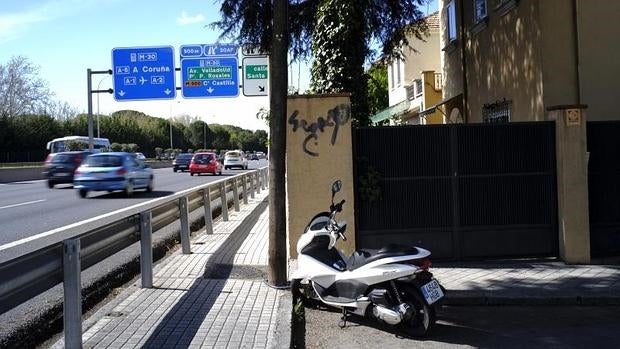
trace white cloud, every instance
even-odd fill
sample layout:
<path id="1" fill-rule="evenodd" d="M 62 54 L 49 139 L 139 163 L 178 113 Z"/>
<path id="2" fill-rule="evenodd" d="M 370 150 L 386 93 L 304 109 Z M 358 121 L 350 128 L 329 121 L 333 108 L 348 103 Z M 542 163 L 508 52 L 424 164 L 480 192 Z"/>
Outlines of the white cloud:
<path id="1" fill-rule="evenodd" d="M 12 40 L 18 38 L 20 33 L 27 31 L 30 25 L 45 21 L 48 19 L 40 11 L 36 11 L 31 12 L 17 13 L 0 15 L 0 43 Z"/>
<path id="2" fill-rule="evenodd" d="M 180 25 L 186 25 L 198 23 L 203 22 L 205 19 L 204 15 L 200 13 L 193 16 L 189 16 L 186 11 L 182 11 L 181 16 L 177 18 L 177 23 Z"/>

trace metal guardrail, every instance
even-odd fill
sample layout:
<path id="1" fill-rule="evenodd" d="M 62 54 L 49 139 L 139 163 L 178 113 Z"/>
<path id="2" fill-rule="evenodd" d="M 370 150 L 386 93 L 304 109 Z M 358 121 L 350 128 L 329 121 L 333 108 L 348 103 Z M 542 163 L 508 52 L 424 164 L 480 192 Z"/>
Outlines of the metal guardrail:
<path id="1" fill-rule="evenodd" d="M 227 193 L 232 192 L 234 210 L 240 211 L 239 190 L 242 191 L 244 204 L 248 203 L 248 195 L 253 199 L 256 193 L 266 189 L 268 181 L 268 171 L 266 167 L 182 191 L 166 197 L 153 200 L 103 215 L 99 217 L 56 229 L 39 235 L 32 239 L 27 238 L 17 242 L 0 246 L 0 255 L 8 254 L 10 259 L 0 262 L 0 315 L 58 284 L 63 283 L 64 291 L 63 314 L 66 347 L 77 348 L 82 346 L 81 307 L 81 271 L 139 241 L 141 242 L 141 253 L 140 257 L 142 288 L 150 288 L 153 284 L 152 233 L 178 220 L 181 224 L 180 235 L 183 254 L 190 254 L 190 226 L 189 213 L 202 207 L 204 211 L 205 224 L 207 234 L 213 233 L 211 205 L 213 201 L 221 203 L 223 221 L 228 221 L 228 206 Z"/>

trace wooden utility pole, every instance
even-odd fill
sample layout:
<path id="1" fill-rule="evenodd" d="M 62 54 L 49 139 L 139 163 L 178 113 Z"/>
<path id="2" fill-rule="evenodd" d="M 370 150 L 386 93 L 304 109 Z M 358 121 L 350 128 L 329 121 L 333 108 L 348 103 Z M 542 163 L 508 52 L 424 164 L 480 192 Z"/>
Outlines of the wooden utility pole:
<path id="1" fill-rule="evenodd" d="M 273 17 L 272 47 L 269 60 L 270 72 L 270 116 L 269 120 L 271 144 L 269 158 L 269 242 L 269 268 L 268 283 L 273 286 L 283 286 L 287 284 L 287 266 L 285 184 L 286 126 L 286 111 L 288 72 L 287 65 L 288 43 L 288 33 L 287 14 L 288 0 L 274 0 Z"/>

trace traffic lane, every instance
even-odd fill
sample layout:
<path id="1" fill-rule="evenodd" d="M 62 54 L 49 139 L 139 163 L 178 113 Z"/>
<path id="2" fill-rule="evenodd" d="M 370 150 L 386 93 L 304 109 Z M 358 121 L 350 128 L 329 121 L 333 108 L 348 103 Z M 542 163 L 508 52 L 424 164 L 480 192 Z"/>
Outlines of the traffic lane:
<path id="1" fill-rule="evenodd" d="M 339 328 L 341 313 L 313 308 L 305 308 L 305 344 L 307 348 L 448 348 L 608 348 L 617 347 L 620 340 L 620 306 L 580 307 L 576 306 L 454 306 L 440 308 L 437 313 L 438 319 L 436 326 L 429 336 L 421 339 L 407 337 L 391 328 L 357 317 L 350 317 L 346 329 Z"/>
<path id="2" fill-rule="evenodd" d="M 195 176 L 190 176 L 188 172 L 180 172 L 174 173 L 171 168 L 154 169 L 155 188 L 153 192 L 136 191 L 132 197 L 127 198 L 120 192 L 90 192 L 87 199 L 81 199 L 71 185 L 59 185 L 54 189 L 48 189 L 44 181 L 33 181 L 0 186 L 0 207 L 4 207 L 0 212 L 0 245 L 15 241 L 47 231 L 150 200 L 156 198 L 170 195 L 177 192 L 247 171 L 241 170 L 230 170 L 224 171 L 222 176 L 207 175 Z"/>

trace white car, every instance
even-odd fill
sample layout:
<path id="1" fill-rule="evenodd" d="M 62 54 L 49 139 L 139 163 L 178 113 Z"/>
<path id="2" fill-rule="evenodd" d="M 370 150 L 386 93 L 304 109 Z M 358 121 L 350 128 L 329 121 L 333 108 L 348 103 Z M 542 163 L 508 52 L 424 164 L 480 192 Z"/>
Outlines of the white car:
<path id="1" fill-rule="evenodd" d="M 243 151 L 229 151 L 225 153 L 224 160 L 224 169 L 234 168 L 247 169 L 248 167 L 248 161 Z"/>

